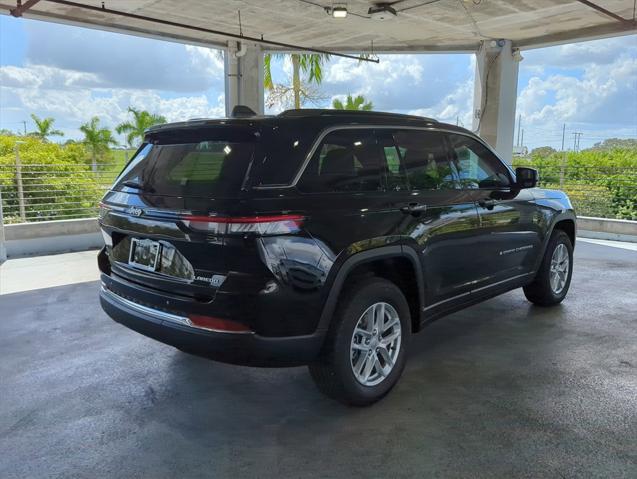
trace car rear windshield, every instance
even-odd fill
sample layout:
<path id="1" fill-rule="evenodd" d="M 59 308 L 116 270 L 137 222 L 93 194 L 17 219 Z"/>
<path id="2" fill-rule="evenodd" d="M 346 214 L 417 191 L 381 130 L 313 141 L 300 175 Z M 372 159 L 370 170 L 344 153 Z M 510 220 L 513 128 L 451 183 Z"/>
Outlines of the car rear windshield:
<path id="1" fill-rule="evenodd" d="M 203 197 L 234 197 L 246 186 L 249 170 L 255 158 L 258 137 L 249 131 L 210 131 L 196 136 L 190 132 L 180 135 L 172 134 L 151 138 L 149 142 L 143 145 L 118 178 L 114 188 L 118 189 L 124 188 L 142 191 L 146 193 L 170 196 Z"/>
<path id="2" fill-rule="evenodd" d="M 252 186 L 283 185 L 290 183 L 301 162 L 308 143 L 291 131 L 281 132 L 279 128 L 243 128 L 234 126 L 208 128 L 199 130 L 187 129 L 162 132 L 147 138 L 147 142 L 142 146 L 117 179 L 114 189 L 169 196 L 198 197 L 235 197 Z"/>

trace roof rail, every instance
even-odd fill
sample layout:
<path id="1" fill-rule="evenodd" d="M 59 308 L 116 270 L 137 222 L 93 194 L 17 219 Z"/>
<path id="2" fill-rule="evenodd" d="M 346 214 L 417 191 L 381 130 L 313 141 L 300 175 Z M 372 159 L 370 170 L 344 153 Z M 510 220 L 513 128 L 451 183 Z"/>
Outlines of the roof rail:
<path id="1" fill-rule="evenodd" d="M 438 121 L 434 119 L 426 117 L 387 112 L 373 111 L 349 110 L 325 109 L 291 109 L 284 111 L 277 116 L 282 117 L 297 117 L 320 116 L 351 116 L 374 117 L 384 117 L 408 119 L 438 123 Z"/>

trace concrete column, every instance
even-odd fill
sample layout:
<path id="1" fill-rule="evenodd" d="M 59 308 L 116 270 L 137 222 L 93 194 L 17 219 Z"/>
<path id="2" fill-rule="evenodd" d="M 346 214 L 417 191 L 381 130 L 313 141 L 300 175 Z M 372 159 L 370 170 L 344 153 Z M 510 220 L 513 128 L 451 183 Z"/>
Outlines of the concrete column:
<path id="1" fill-rule="evenodd" d="M 259 114 L 263 114 L 264 110 L 263 63 L 263 52 L 259 45 L 244 42 L 228 41 L 228 47 L 224 53 L 225 87 L 225 98 L 226 116 L 230 116 L 232 109 L 238 104 L 247 106 Z"/>
<path id="2" fill-rule="evenodd" d="M 517 49 L 513 49 L 510 40 L 484 41 L 481 48 L 476 54 L 476 69 L 474 89 L 474 104 L 473 129 L 498 152 L 501 158 L 510 163 L 512 159 L 519 64 L 522 58 Z"/>

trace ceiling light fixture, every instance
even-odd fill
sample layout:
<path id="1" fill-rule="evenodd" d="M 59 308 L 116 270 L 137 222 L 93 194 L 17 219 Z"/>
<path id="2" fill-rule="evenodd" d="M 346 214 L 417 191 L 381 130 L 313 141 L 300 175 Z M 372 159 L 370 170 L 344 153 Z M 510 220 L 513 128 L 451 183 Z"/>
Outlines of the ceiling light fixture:
<path id="1" fill-rule="evenodd" d="M 348 13 L 347 7 L 343 6 L 337 6 L 332 8 L 331 13 L 334 19 L 335 18 L 346 18 Z"/>

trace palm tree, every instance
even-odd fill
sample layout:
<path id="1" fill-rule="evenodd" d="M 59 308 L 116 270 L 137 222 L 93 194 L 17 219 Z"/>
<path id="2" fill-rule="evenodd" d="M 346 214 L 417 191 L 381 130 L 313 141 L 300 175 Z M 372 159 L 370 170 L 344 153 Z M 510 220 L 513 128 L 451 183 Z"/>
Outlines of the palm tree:
<path id="1" fill-rule="evenodd" d="M 55 121 L 53 118 L 49 117 L 42 119 L 34 114 L 30 114 L 36 126 L 37 130 L 29 134 L 39 138 L 43 141 L 48 141 L 48 136 L 62 136 L 65 134 L 59 130 L 53 129 L 53 124 Z"/>
<path id="2" fill-rule="evenodd" d="M 295 53 L 290 55 L 292 63 L 292 88 L 294 96 L 294 109 L 301 109 L 302 84 L 301 73 L 306 75 L 305 81 L 308 83 L 314 83 L 318 86 L 322 81 L 322 69 L 324 62 L 328 61 L 330 57 L 326 54 L 301 54 Z M 272 54 L 266 54 L 264 60 L 264 87 L 268 90 L 272 90 L 276 87 L 272 79 L 271 64 Z M 278 58 L 282 58 L 284 54 L 274 54 Z"/>
<path id="3" fill-rule="evenodd" d="M 129 106 L 128 111 L 133 114 L 133 122 L 124 122 L 116 126 L 116 130 L 118 134 L 126 133 L 126 142 L 132 147 L 136 139 L 143 140 L 145 132 L 147 129 L 154 125 L 166 123 L 166 118 L 160 115 L 152 114 L 144 110 L 138 110 Z"/>
<path id="4" fill-rule="evenodd" d="M 92 164 L 92 170 L 95 174 L 97 171 L 97 157 L 109 150 L 109 145 L 116 145 L 117 141 L 114 138 L 110 129 L 106 128 L 100 128 L 98 117 L 93 117 L 90 121 L 81 125 L 80 130 L 84 135 L 83 143 L 91 150 Z"/>
<path id="5" fill-rule="evenodd" d="M 340 99 L 334 99 L 331 106 L 335 109 L 346 110 L 369 111 L 373 109 L 373 104 L 371 101 L 367 101 L 362 95 L 357 95 L 354 99 L 351 94 L 348 94 L 346 100 L 345 105 Z"/>

